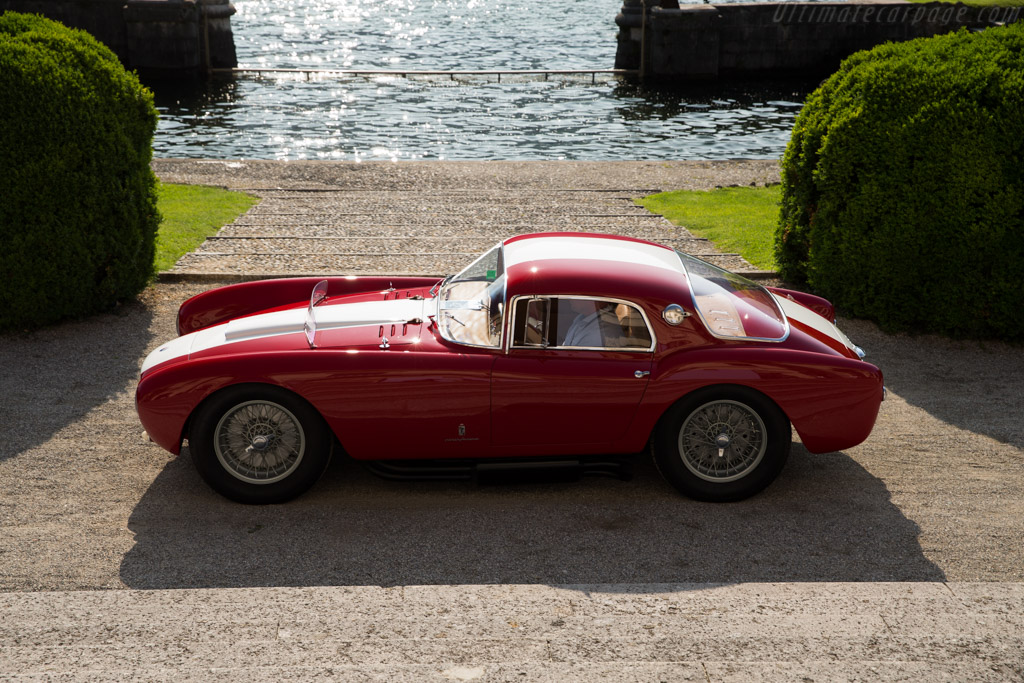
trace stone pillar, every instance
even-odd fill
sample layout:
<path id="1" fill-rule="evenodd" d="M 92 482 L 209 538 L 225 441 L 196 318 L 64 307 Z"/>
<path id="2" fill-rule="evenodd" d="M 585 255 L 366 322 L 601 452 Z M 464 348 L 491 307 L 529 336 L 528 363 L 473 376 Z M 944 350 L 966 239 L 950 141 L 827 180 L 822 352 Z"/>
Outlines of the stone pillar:
<path id="1" fill-rule="evenodd" d="M 647 72 L 653 78 L 682 78 L 686 80 L 699 80 L 714 79 L 719 76 L 720 38 L 719 22 L 721 17 L 718 10 L 714 5 L 689 5 L 684 9 L 663 9 L 659 7 L 648 13 L 647 48 L 648 59 Z"/>
<path id="2" fill-rule="evenodd" d="M 640 69 L 641 63 L 641 43 L 643 16 L 643 0 L 623 0 L 623 5 L 619 14 L 615 17 L 615 21 L 619 28 L 617 36 L 617 48 L 615 62 L 615 69 Z"/>
<path id="3" fill-rule="evenodd" d="M 237 66 L 237 58 L 230 21 L 230 17 L 237 11 L 229 0 L 199 0 L 201 11 L 201 23 L 200 28 L 202 33 L 201 48 L 203 66 L 211 68 L 232 68 Z"/>
<path id="4" fill-rule="evenodd" d="M 200 38 L 199 6 L 192 0 L 129 0 L 123 9 L 127 33 L 127 56 L 130 67 L 138 70 L 142 73 L 156 76 L 194 74 L 202 69 Z"/>

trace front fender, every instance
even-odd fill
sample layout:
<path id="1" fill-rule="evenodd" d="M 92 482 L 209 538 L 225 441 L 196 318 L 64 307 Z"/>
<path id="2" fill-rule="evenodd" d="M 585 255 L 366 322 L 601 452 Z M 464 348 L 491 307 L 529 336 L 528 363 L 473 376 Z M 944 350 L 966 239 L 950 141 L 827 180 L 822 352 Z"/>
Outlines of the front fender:
<path id="1" fill-rule="evenodd" d="M 281 387 L 305 398 L 301 389 L 304 383 L 317 380 L 317 374 L 324 372 L 316 366 L 323 361 L 318 355 L 303 351 L 255 353 L 234 357 L 218 356 L 198 359 L 156 368 L 142 377 L 136 391 L 136 406 L 139 417 L 150 438 L 163 448 L 175 454 L 179 453 L 188 422 L 196 408 L 209 396 L 224 388 L 242 383 L 265 384 Z"/>

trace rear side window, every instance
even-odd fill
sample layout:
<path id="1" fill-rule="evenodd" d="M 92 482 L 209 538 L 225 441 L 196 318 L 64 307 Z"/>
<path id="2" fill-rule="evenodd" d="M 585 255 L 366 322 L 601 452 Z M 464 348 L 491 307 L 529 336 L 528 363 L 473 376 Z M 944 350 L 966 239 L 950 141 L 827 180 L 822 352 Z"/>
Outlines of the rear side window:
<path id="1" fill-rule="evenodd" d="M 512 347 L 517 348 L 545 348 L 647 351 L 653 350 L 653 337 L 644 314 L 636 305 L 619 300 L 582 297 L 521 297 L 516 300 L 513 322 Z"/>

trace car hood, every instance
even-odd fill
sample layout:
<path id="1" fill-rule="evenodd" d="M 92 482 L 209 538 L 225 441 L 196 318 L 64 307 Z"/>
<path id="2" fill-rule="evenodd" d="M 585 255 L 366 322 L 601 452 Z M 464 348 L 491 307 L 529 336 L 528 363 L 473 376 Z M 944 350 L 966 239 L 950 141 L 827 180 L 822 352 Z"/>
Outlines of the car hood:
<path id="1" fill-rule="evenodd" d="M 273 342 L 285 336 L 302 335 L 301 342 L 305 346 L 304 328 L 307 317 L 307 308 L 296 308 L 244 317 L 179 337 L 164 344 L 148 355 L 141 369 L 142 373 L 167 362 L 214 350 L 229 352 L 232 345 L 244 345 L 245 350 L 253 350 L 253 343 L 266 342 L 267 349 L 277 348 Z M 325 303 L 314 308 L 318 346 L 339 346 L 347 343 L 360 343 L 365 334 L 354 337 L 334 333 L 349 328 L 375 328 L 385 325 L 397 325 L 425 319 L 425 309 L 432 310 L 434 300 L 412 299 L 390 299 L 392 300 L 346 303 Z M 402 343 L 396 339 L 391 343 Z"/>

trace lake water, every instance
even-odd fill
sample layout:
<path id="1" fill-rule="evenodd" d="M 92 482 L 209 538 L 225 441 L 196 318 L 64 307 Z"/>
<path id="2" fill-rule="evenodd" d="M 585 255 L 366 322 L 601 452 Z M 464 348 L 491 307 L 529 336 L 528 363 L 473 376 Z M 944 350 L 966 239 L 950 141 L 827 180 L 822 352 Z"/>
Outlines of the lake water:
<path id="1" fill-rule="evenodd" d="M 161 121 L 153 146 L 158 157 L 366 160 L 585 160 L 765 158 L 781 156 L 808 85 L 737 84 L 669 90 L 647 88 L 601 75 L 594 84 L 590 76 L 539 78 L 458 77 L 374 78 L 288 75 L 244 76 L 194 85 L 154 84 Z M 489 2 L 466 0 L 234 0 L 238 11 L 232 22 L 240 66 L 262 68 L 459 70 L 612 69 L 618 28 L 613 21 L 622 0 L 585 0 Z"/>

